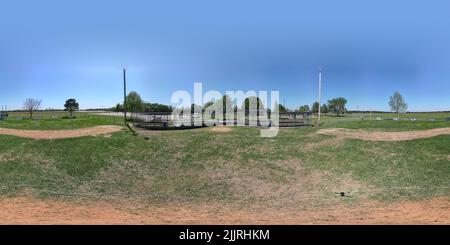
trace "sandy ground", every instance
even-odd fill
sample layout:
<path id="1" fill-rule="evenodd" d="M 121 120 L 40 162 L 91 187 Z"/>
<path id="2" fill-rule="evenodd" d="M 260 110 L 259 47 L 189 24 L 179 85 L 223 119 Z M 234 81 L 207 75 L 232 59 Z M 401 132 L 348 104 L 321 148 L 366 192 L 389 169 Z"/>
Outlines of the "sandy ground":
<path id="1" fill-rule="evenodd" d="M 394 132 L 376 131 L 354 130 L 350 129 L 336 128 L 332 128 L 330 129 L 322 129 L 317 132 L 319 134 L 332 135 L 340 137 L 358 139 L 372 141 L 404 141 L 432 137 L 440 135 L 450 135 L 450 128 L 439 128 L 427 130 L 415 131 Z"/>
<path id="2" fill-rule="evenodd" d="M 72 138 L 88 136 L 93 136 L 112 133 L 124 129 L 120 126 L 110 125 L 104 125 L 102 126 L 97 126 L 93 127 L 76 129 L 66 130 L 20 130 L 14 129 L 0 128 L 0 135 L 11 135 L 25 138 L 40 139 L 53 139 Z"/>
<path id="3" fill-rule="evenodd" d="M 374 202 L 362 204 L 355 207 L 338 206 L 328 210 L 311 210 L 303 211 L 284 209 L 280 210 L 257 208 L 250 210 L 245 210 L 215 205 L 177 206 L 135 208 L 140 206 L 130 203 L 92 202 L 78 204 L 61 201 L 39 200 L 21 197 L 19 198 L 6 198 L 0 199 L 0 224 L 450 224 L 450 199 L 435 199 L 418 202 L 404 202 L 389 204 Z"/>
<path id="4" fill-rule="evenodd" d="M 215 127 L 211 127 L 210 126 L 209 131 L 217 133 L 226 133 L 231 132 L 232 128 L 228 126 L 213 126 Z"/>

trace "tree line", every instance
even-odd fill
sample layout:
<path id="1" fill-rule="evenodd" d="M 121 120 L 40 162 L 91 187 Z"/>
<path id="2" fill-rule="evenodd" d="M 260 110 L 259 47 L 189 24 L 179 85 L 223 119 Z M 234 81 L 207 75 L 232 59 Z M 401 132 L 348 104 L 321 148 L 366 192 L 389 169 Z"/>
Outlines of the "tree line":
<path id="1" fill-rule="evenodd" d="M 260 110 L 266 110 L 270 115 L 271 110 L 264 105 L 260 98 L 256 96 L 252 96 L 245 99 L 242 105 L 236 105 L 234 101 L 226 94 L 222 98 L 216 101 L 209 101 L 202 105 L 191 104 L 190 110 L 191 114 L 197 111 L 203 111 L 203 112 L 211 106 L 221 102 L 225 114 L 227 109 L 236 113 L 239 110 L 245 110 L 245 114 L 248 115 L 250 110 L 250 101 Z M 136 113 L 143 112 L 173 112 L 175 108 L 164 104 L 144 102 L 141 97 L 137 92 L 133 91 L 126 96 L 126 106 L 127 111 Z M 346 106 L 347 100 L 341 96 L 328 101 L 328 103 L 321 106 L 321 113 L 328 113 L 332 112 L 339 116 L 347 112 Z M 318 113 L 319 103 L 315 101 L 311 108 L 307 105 L 303 105 L 296 111 Z M 112 109 L 117 112 L 124 112 L 124 105 L 119 103 Z M 289 110 L 281 104 L 276 103 L 275 107 L 278 107 L 280 113 L 286 112 Z M 189 111 L 189 108 L 184 108 L 185 110 Z M 259 114 L 258 110 L 257 114 Z"/>
<path id="2" fill-rule="evenodd" d="M 198 105 L 192 104 L 190 108 L 191 113 L 198 111 L 204 111 L 209 107 L 217 103 L 222 103 L 222 108 L 224 108 L 224 114 L 226 113 L 226 109 L 230 110 L 231 107 L 235 113 L 240 109 L 245 110 L 245 114 L 249 115 L 251 101 L 260 110 L 267 110 L 269 116 L 271 112 L 270 108 L 265 108 L 265 106 L 259 97 L 252 96 L 245 99 L 242 105 L 238 106 L 234 102 L 228 95 L 224 95 L 220 100 L 207 102 L 203 105 Z M 164 104 L 144 102 L 141 97 L 137 92 L 133 91 L 126 96 L 127 111 L 132 112 L 173 112 L 175 108 Z M 346 108 L 347 100 L 348 99 L 341 97 L 330 99 L 327 103 L 320 106 L 321 113 L 333 113 L 339 116 L 349 112 Z M 399 113 L 403 113 L 407 111 L 408 105 L 401 94 L 397 91 L 389 98 L 389 105 L 392 112 Z M 35 111 L 38 111 L 42 103 L 40 99 L 27 98 L 23 104 L 23 110 L 27 111 L 31 120 Z M 79 103 L 73 98 L 69 98 L 64 105 L 64 110 L 70 112 L 70 118 L 74 118 L 74 112 L 79 110 Z M 310 108 L 309 105 L 301 105 L 297 111 L 304 112 L 318 113 L 319 109 L 319 102 L 314 102 Z M 115 107 L 110 109 L 117 112 L 123 112 L 124 108 L 123 104 L 118 103 Z M 279 112 L 286 112 L 289 110 L 282 105 L 277 103 L 276 106 L 279 110 Z M 259 116 L 259 111 L 257 113 Z"/>
<path id="3" fill-rule="evenodd" d="M 133 91 L 126 96 L 126 107 L 127 111 L 132 112 L 172 112 L 174 108 L 171 106 L 166 105 L 157 103 L 152 103 L 144 102 L 141 97 L 137 92 Z M 122 103 L 117 103 L 115 107 L 111 109 L 117 112 L 122 112 L 124 111 L 124 107 Z"/>
<path id="4" fill-rule="evenodd" d="M 162 104 L 145 102 L 137 92 L 133 91 L 126 96 L 126 110 L 130 112 L 172 112 L 176 109 L 174 107 Z M 227 109 L 233 108 L 235 111 L 239 108 L 247 108 L 247 114 L 250 106 L 250 102 L 254 103 L 261 109 L 265 108 L 260 98 L 253 96 L 246 98 L 242 106 L 238 107 L 232 100 L 228 95 L 224 95 L 222 98 L 216 101 L 209 101 L 202 105 L 191 104 L 190 108 L 184 108 L 193 113 L 200 110 L 204 111 L 213 105 L 222 104 L 223 109 L 229 108 Z M 113 110 L 117 112 L 123 112 L 125 108 L 122 103 L 117 103 Z"/>
<path id="5" fill-rule="evenodd" d="M 347 101 L 344 97 L 340 97 L 329 100 L 327 104 L 323 104 L 320 108 L 321 113 L 334 113 L 338 116 L 342 115 L 348 112 L 346 108 Z M 391 109 L 391 112 L 398 113 L 404 113 L 407 111 L 408 105 L 405 101 L 402 95 L 396 90 L 389 100 L 389 105 Z M 300 106 L 299 111 L 302 112 L 307 112 L 318 113 L 319 109 L 319 102 L 314 102 L 311 108 L 307 105 Z"/>
<path id="6" fill-rule="evenodd" d="M 348 110 L 346 109 L 347 99 L 346 99 L 342 97 L 338 97 L 327 101 L 329 102 L 320 106 L 320 111 L 325 114 L 328 113 L 334 113 L 338 116 L 345 114 Z M 300 106 L 299 111 L 302 112 L 307 112 L 318 113 L 319 109 L 319 104 L 318 102 L 314 102 L 310 109 L 309 105 L 304 105 Z"/>

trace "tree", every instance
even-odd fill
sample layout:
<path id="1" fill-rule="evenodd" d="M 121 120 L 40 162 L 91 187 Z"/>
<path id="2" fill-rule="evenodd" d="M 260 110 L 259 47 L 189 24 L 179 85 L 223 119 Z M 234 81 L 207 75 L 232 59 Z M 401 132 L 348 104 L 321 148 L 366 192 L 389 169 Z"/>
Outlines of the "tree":
<path id="1" fill-rule="evenodd" d="M 196 111 L 202 111 L 202 106 L 195 104 L 191 104 L 191 114 L 195 114 Z"/>
<path id="2" fill-rule="evenodd" d="M 172 112 L 173 110 L 172 106 L 164 105 L 165 104 L 153 103 L 144 103 L 143 107 L 145 112 Z"/>
<path id="3" fill-rule="evenodd" d="M 211 100 L 207 102 L 203 105 L 202 109 L 204 113 L 205 111 L 206 113 L 206 109 L 207 111 L 209 107 L 214 106 L 215 102 L 212 100 Z M 213 111 L 212 111 L 211 115 L 211 119 L 215 119 L 215 113 L 217 112 Z M 214 110 L 214 107 L 213 108 Z"/>
<path id="4" fill-rule="evenodd" d="M 221 105 L 222 106 L 222 110 L 223 120 L 227 120 L 226 114 L 229 113 L 233 112 L 232 114 L 234 115 L 234 103 L 232 99 L 227 95 L 223 95 L 222 98 L 216 101 L 217 105 Z M 234 118 L 228 118 L 228 120 L 232 120 Z"/>
<path id="5" fill-rule="evenodd" d="M 304 106 L 300 106 L 299 111 L 302 112 L 309 112 L 310 110 L 309 106 L 307 105 L 302 105 Z"/>
<path id="6" fill-rule="evenodd" d="M 151 103 L 143 102 L 142 105 L 142 110 L 138 110 L 140 111 L 149 112 L 172 112 L 174 107 L 166 105 L 157 103 Z M 123 112 L 123 105 L 119 103 L 113 108 L 114 111 L 119 112 Z M 128 107 L 131 108 L 133 107 Z"/>
<path id="7" fill-rule="evenodd" d="M 347 102 L 347 100 L 346 99 L 342 97 L 338 97 L 328 101 L 328 106 L 330 110 L 330 111 L 334 112 L 338 116 L 345 113 L 346 109 L 345 106 Z"/>
<path id="8" fill-rule="evenodd" d="M 260 112 L 260 110 L 264 110 L 264 105 L 260 98 L 256 96 L 251 96 L 246 98 L 242 106 L 245 111 L 245 115 L 247 116 L 250 114 L 250 110 L 252 109 L 256 109 L 257 111 L 256 115 L 259 116 Z M 250 104 L 254 106 L 256 106 L 256 108 L 250 108 Z M 282 109 L 282 107 L 280 104 L 279 107 L 280 113 Z M 283 108 L 285 111 L 284 107 Z"/>
<path id="9" fill-rule="evenodd" d="M 329 108 L 327 104 L 323 104 L 321 107 L 321 113 L 326 113 L 324 114 L 329 113 L 330 109 L 329 111 Z"/>
<path id="10" fill-rule="evenodd" d="M 275 108 L 279 107 L 278 108 L 278 112 L 283 113 L 283 112 L 287 112 L 287 109 L 281 104 L 275 103 Z"/>
<path id="11" fill-rule="evenodd" d="M 229 95 L 224 95 L 222 98 L 222 100 L 224 112 L 229 111 L 234 111 L 235 106 L 235 102 L 233 101 Z"/>
<path id="12" fill-rule="evenodd" d="M 311 112 L 316 113 L 318 113 L 319 107 L 319 103 L 318 102 L 314 102 L 311 109 Z"/>
<path id="13" fill-rule="evenodd" d="M 127 110 L 131 112 L 142 112 L 144 107 L 144 103 L 143 102 L 140 95 L 137 92 L 133 91 L 127 95 L 126 100 Z"/>
<path id="14" fill-rule="evenodd" d="M 27 98 L 23 104 L 23 109 L 29 112 L 30 116 L 30 119 L 32 119 L 34 110 L 35 111 L 38 110 L 41 104 L 41 100 L 37 99 Z"/>
<path id="15" fill-rule="evenodd" d="M 213 105 L 214 105 L 214 101 L 209 101 L 205 103 L 203 107 L 203 112 L 205 110 L 209 107 Z"/>
<path id="16" fill-rule="evenodd" d="M 390 97 L 389 106 L 391 107 L 391 111 L 395 112 L 396 113 L 405 113 L 408 107 L 407 103 L 404 100 L 403 96 L 397 91 Z"/>
<path id="17" fill-rule="evenodd" d="M 114 111 L 117 112 L 123 112 L 123 105 L 119 103 L 118 102 L 114 108 Z"/>
<path id="18" fill-rule="evenodd" d="M 70 117 L 73 118 L 73 113 L 74 111 L 79 109 L 79 102 L 78 104 L 76 100 L 77 99 L 72 98 L 68 99 L 65 103 L 64 108 L 65 106 L 65 110 L 70 112 Z"/>

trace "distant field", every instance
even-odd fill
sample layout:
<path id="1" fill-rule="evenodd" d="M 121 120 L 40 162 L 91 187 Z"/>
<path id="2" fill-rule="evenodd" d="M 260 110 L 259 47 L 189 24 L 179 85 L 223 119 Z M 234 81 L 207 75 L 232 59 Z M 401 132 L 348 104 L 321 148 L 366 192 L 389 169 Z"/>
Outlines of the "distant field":
<path id="1" fill-rule="evenodd" d="M 450 113 L 416 113 L 400 114 L 400 121 L 393 121 L 392 118 L 397 117 L 398 114 L 390 113 L 357 114 L 347 114 L 341 117 L 322 115 L 322 127 L 337 127 L 355 129 L 359 128 L 370 129 L 376 129 L 390 131 L 418 130 L 423 129 L 428 129 L 444 127 L 449 127 L 450 122 L 445 119 L 450 117 Z M 34 114 L 34 119 L 29 121 L 29 114 L 24 112 L 10 112 L 8 119 L 4 121 L 0 121 L 0 127 L 6 128 L 46 130 L 49 129 L 66 129 L 88 127 L 102 125 L 114 125 L 121 124 L 123 119 L 114 113 L 94 112 L 75 112 L 76 118 L 70 119 L 68 112 L 62 111 L 50 112 L 52 111 L 42 111 Z M 416 121 L 408 120 L 411 118 L 416 118 Z M 314 115 L 313 120 L 318 120 Z M 360 119 L 364 115 L 364 120 Z M 378 116 L 381 120 L 376 120 Z"/>
<path id="2" fill-rule="evenodd" d="M 379 117 L 383 119 L 391 119 L 395 117 L 398 117 L 404 119 L 414 118 L 421 119 L 431 119 L 433 118 L 437 120 L 441 120 L 450 117 L 450 113 L 444 112 L 421 112 L 417 113 L 403 113 L 399 114 L 395 113 L 354 113 L 350 115 L 357 116 L 364 115 L 364 117 L 370 119 L 374 119 L 377 117 Z"/>
<path id="3" fill-rule="evenodd" d="M 22 112 L 9 112 L 9 116 L 7 120 L 0 120 L 0 128 L 11 128 L 20 129 L 39 130 L 62 129 L 67 129 L 89 127 L 101 125 L 118 125 L 123 123 L 123 119 L 119 117 L 115 117 L 101 114 L 102 113 L 76 112 L 75 114 L 75 118 L 68 118 L 70 113 L 61 111 L 51 112 L 45 111 L 35 113 L 32 120 L 29 119 L 29 114 Z"/>
<path id="4" fill-rule="evenodd" d="M 366 129 L 375 129 L 389 131 L 395 131 L 416 130 L 437 128 L 450 127 L 450 122 L 445 119 L 450 117 L 450 113 L 418 113 L 400 114 L 400 121 L 391 120 L 398 115 L 397 114 L 389 113 L 382 113 L 380 114 L 373 114 L 371 118 L 369 114 L 364 114 L 364 119 L 361 119 L 362 114 L 348 114 L 341 117 L 331 116 L 326 115 L 322 117 L 322 127 L 329 128 L 337 127 L 335 128 Z M 416 121 L 411 121 L 410 118 L 416 118 Z M 382 120 L 376 120 L 377 116 Z M 315 121 L 316 117 L 314 117 Z"/>

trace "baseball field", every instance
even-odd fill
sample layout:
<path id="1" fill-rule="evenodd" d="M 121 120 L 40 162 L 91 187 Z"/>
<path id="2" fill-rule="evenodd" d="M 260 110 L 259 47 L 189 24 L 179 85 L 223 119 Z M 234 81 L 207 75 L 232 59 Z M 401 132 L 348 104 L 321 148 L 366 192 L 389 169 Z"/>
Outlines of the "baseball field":
<path id="1" fill-rule="evenodd" d="M 136 130 L 137 136 L 124 126 L 120 118 L 79 112 L 76 118 L 43 115 L 34 120 L 22 119 L 20 113 L 11 113 L 8 120 L 0 122 L 0 222 L 6 224 L 227 224 L 450 224 L 450 128 L 449 113 L 419 113 L 402 115 L 400 120 L 386 120 L 397 115 L 383 114 L 366 116 L 363 121 L 359 116 L 346 115 L 342 117 L 324 116 L 321 127 L 282 128 L 275 138 L 260 138 L 258 128 L 221 126 L 197 129 L 164 131 Z"/>

